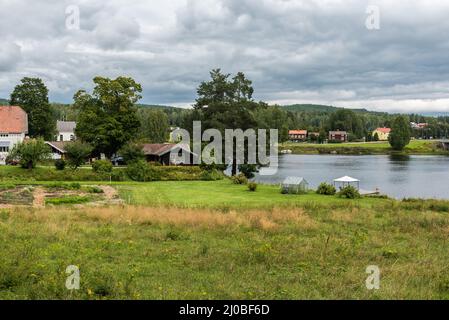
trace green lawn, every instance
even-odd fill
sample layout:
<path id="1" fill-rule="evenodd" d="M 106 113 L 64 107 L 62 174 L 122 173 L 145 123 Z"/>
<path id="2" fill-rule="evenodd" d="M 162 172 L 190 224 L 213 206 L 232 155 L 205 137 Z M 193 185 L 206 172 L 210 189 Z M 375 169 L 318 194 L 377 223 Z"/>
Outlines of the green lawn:
<path id="1" fill-rule="evenodd" d="M 318 195 L 312 192 L 304 195 L 285 195 L 281 194 L 279 186 L 267 185 L 259 185 L 256 192 L 249 192 L 246 186 L 232 184 L 228 179 L 220 181 L 200 181 L 192 182 L 186 181 L 164 182 L 156 182 L 128 185 L 122 184 L 117 186 L 122 197 L 127 203 L 135 205 L 154 206 L 172 206 L 190 208 L 211 208 L 215 209 L 230 208 L 244 209 L 251 208 L 294 207 L 317 204 L 333 206 L 369 206 L 373 204 L 377 204 L 390 200 L 368 198 L 364 198 L 350 201 L 333 196 L 326 196 Z"/>
<path id="2" fill-rule="evenodd" d="M 333 151 L 338 153 L 349 154 L 387 154 L 395 152 L 388 142 L 369 142 L 365 143 L 353 143 L 331 144 L 319 144 L 297 143 L 287 143 L 281 144 L 280 149 L 289 149 L 298 154 L 303 153 L 328 153 Z M 437 148 L 437 144 L 435 141 L 421 140 L 412 140 L 408 146 L 401 152 L 405 154 L 449 154 L 449 153 Z"/>

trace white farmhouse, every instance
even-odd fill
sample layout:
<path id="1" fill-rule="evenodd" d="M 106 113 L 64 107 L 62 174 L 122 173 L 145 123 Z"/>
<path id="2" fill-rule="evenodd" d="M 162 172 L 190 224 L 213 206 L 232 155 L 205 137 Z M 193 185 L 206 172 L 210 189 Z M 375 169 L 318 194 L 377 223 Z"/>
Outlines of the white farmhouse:
<path id="1" fill-rule="evenodd" d="M 57 132 L 56 141 L 72 141 L 76 140 L 75 131 L 76 126 L 76 122 L 72 121 L 57 121 Z"/>
<path id="2" fill-rule="evenodd" d="M 0 164 L 4 164 L 7 156 L 14 146 L 18 143 L 23 142 L 28 131 L 28 118 L 27 114 L 21 107 L 17 106 L 0 106 Z"/>

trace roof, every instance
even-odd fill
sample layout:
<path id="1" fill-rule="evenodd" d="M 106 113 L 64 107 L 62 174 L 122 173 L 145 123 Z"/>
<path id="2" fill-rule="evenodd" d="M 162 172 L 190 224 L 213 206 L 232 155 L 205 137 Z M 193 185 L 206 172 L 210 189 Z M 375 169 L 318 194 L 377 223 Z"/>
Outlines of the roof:
<path id="1" fill-rule="evenodd" d="M 28 118 L 27 114 L 21 107 L 17 106 L 0 106 L 0 133 L 10 133 L 14 134 L 21 133 L 28 133 Z"/>
<path id="2" fill-rule="evenodd" d="M 72 121 L 57 121 L 57 131 L 60 132 L 74 132 L 74 131 L 76 127 L 76 122 Z"/>
<path id="3" fill-rule="evenodd" d="M 334 182 L 360 182 L 360 180 L 347 176 L 345 176 L 334 180 Z"/>
<path id="4" fill-rule="evenodd" d="M 144 144 L 143 147 L 143 151 L 145 155 L 154 155 L 161 156 L 165 154 L 170 152 L 175 149 L 180 148 L 188 152 L 192 152 L 190 150 L 190 146 L 187 144 L 175 144 L 165 143 L 163 144 Z"/>
<path id="5" fill-rule="evenodd" d="M 304 181 L 305 183 L 309 183 L 302 177 L 287 177 L 283 182 L 284 185 L 298 185 L 302 183 Z"/>
<path id="6" fill-rule="evenodd" d="M 389 133 L 391 132 L 391 128 L 387 128 L 385 127 L 383 128 L 378 128 L 374 131 L 377 131 L 383 133 Z"/>
<path id="7" fill-rule="evenodd" d="M 66 145 L 74 142 L 72 141 L 47 141 L 46 144 L 57 150 L 62 153 L 66 153 L 65 148 Z"/>
<path id="8" fill-rule="evenodd" d="M 307 135 L 307 130 L 290 130 L 289 133 L 289 135 Z"/>
<path id="9" fill-rule="evenodd" d="M 329 131 L 329 134 L 333 135 L 342 134 L 346 135 L 348 133 L 345 131 Z"/>

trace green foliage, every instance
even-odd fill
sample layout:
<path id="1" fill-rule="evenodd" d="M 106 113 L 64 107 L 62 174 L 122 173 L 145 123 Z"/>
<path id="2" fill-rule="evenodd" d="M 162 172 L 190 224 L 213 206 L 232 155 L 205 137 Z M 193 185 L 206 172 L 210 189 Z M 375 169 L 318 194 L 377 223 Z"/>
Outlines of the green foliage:
<path id="1" fill-rule="evenodd" d="M 247 184 L 248 182 L 248 178 L 242 173 L 239 174 L 231 177 L 231 181 L 235 184 L 241 184 L 239 185 Z"/>
<path id="2" fill-rule="evenodd" d="M 39 78 L 32 78 L 26 77 L 21 80 L 21 84 L 17 85 L 11 95 L 10 104 L 20 106 L 28 113 L 29 135 L 32 137 L 41 137 L 47 140 L 52 140 L 56 127 L 56 123 L 53 117 L 53 113 L 48 100 L 48 90 L 43 81 Z"/>
<path id="3" fill-rule="evenodd" d="M 64 170 L 66 166 L 66 161 L 62 159 L 57 159 L 59 160 L 56 160 L 54 164 L 57 171 L 58 170 Z"/>
<path id="4" fill-rule="evenodd" d="M 152 143 L 163 143 L 167 141 L 169 135 L 170 127 L 168 115 L 163 111 L 159 109 L 144 109 L 140 108 L 137 114 L 141 124 L 139 134 L 140 137 Z"/>
<path id="5" fill-rule="evenodd" d="M 94 172 L 100 173 L 104 173 L 108 174 L 112 173 L 113 169 L 113 166 L 111 162 L 107 160 L 98 160 L 92 163 L 92 168 Z"/>
<path id="6" fill-rule="evenodd" d="M 253 164 L 243 164 L 238 167 L 240 172 L 245 175 L 246 178 L 251 179 L 255 177 L 255 174 L 253 174 L 258 172 L 257 166 Z"/>
<path id="7" fill-rule="evenodd" d="M 39 138 L 40 139 L 31 139 L 15 145 L 8 156 L 7 162 L 14 160 L 18 161 L 22 168 L 31 169 L 35 168 L 38 163 L 45 160 L 49 159 L 51 155 L 51 150 L 49 146 L 45 143 L 43 139 Z"/>
<path id="8" fill-rule="evenodd" d="M 126 172 L 130 179 L 142 182 L 159 180 L 161 177 L 159 171 L 154 168 L 154 167 L 149 165 L 146 161 L 142 160 L 138 160 L 138 161 L 132 163 L 127 167 Z"/>
<path id="9" fill-rule="evenodd" d="M 142 145 L 138 143 L 131 142 L 126 144 L 118 151 L 119 155 L 123 157 L 124 162 L 127 164 L 140 160 L 143 160 L 145 157 L 142 147 Z"/>
<path id="10" fill-rule="evenodd" d="M 352 186 L 347 186 L 343 188 L 338 192 L 338 196 L 342 198 L 351 199 L 356 199 L 361 197 L 360 194 L 358 190 Z"/>
<path id="11" fill-rule="evenodd" d="M 220 180 L 224 179 L 224 174 L 220 171 L 213 169 L 215 170 L 203 170 L 203 172 L 201 174 L 201 180 L 208 181 L 213 181 Z"/>
<path id="12" fill-rule="evenodd" d="M 395 150 L 400 151 L 404 149 L 410 142 L 411 137 L 410 130 L 410 126 L 408 118 L 405 116 L 399 116 L 392 122 L 392 130 L 389 136 L 389 140 L 391 147 Z"/>
<path id="13" fill-rule="evenodd" d="M 354 111 L 346 109 L 340 109 L 330 115 L 328 125 L 329 130 L 337 130 L 346 131 L 351 134 L 356 138 L 362 138 L 365 133 L 365 128 L 364 119 L 354 112 Z"/>
<path id="14" fill-rule="evenodd" d="M 76 204 L 80 204 L 85 203 L 90 201 L 90 197 L 74 195 L 73 196 L 69 196 L 59 197 L 49 198 L 45 199 L 45 204 L 58 205 Z"/>
<path id="15" fill-rule="evenodd" d="M 336 193 L 336 189 L 333 185 L 325 183 L 321 183 L 318 188 L 316 192 L 317 194 L 326 195 L 335 195 Z"/>
<path id="16" fill-rule="evenodd" d="M 70 167 L 75 170 L 80 166 L 84 164 L 91 154 L 93 149 L 91 145 L 80 141 L 75 142 L 66 144 L 65 146 L 67 161 Z"/>
<path id="17" fill-rule="evenodd" d="M 252 192 L 255 192 L 257 189 L 257 185 L 258 187 L 257 183 L 253 182 L 249 182 L 251 183 L 248 183 L 248 190 Z"/>
<path id="18" fill-rule="evenodd" d="M 77 182 L 69 183 L 62 182 L 58 181 L 58 182 L 51 183 L 46 185 L 47 188 L 52 189 L 75 190 L 80 190 L 81 188 L 81 184 Z"/>
<path id="19" fill-rule="evenodd" d="M 377 141 L 376 142 L 380 140 L 379 137 L 378 133 L 376 132 L 373 137 L 373 141 Z"/>
<path id="20" fill-rule="evenodd" d="M 112 80 L 108 78 L 98 77 L 94 78 L 95 87 L 92 95 L 83 90 L 78 91 L 74 96 L 75 106 L 79 111 L 76 133 L 79 138 L 91 144 L 94 148 L 96 154 L 104 153 L 109 158 L 119 150 L 122 146 L 136 138 L 140 125 L 135 104 L 141 97 L 140 94 L 142 91 L 141 85 L 135 82 L 132 78 L 122 77 Z"/>
<path id="21" fill-rule="evenodd" d="M 87 186 L 83 188 L 85 189 L 85 190 L 90 193 L 96 194 L 100 194 L 104 193 L 103 189 L 97 186 Z"/>

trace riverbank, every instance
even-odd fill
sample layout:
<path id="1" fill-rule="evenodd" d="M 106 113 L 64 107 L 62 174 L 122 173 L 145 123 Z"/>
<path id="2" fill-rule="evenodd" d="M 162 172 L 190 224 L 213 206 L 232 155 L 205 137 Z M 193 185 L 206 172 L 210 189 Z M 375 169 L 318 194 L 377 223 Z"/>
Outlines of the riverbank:
<path id="1" fill-rule="evenodd" d="M 353 155 L 387 155 L 392 154 L 415 155 L 449 155 L 449 152 L 438 148 L 438 144 L 436 141 L 420 140 L 413 140 L 404 150 L 400 152 L 393 150 L 388 142 L 377 142 L 355 143 L 327 144 L 292 143 L 291 142 L 280 144 L 279 149 L 280 151 L 285 150 L 291 150 L 293 154 L 330 154 Z"/>
<path id="2" fill-rule="evenodd" d="M 282 195 L 276 186 L 260 186 L 255 193 L 228 181 L 206 182 L 187 182 L 112 183 L 127 204 L 101 207 L 58 207 L 11 209 L 0 210 L 0 299 L 326 299 L 449 299 L 449 279 L 445 271 L 449 262 L 447 243 L 449 236 L 449 201 L 403 201 L 369 198 L 351 200 L 313 194 L 301 195 Z M 79 266 L 81 275 L 80 290 L 70 291 L 65 288 L 66 277 L 65 268 L 70 265 Z M 366 268 L 370 265 L 378 265 L 381 275 L 380 290 L 366 290 Z"/>

